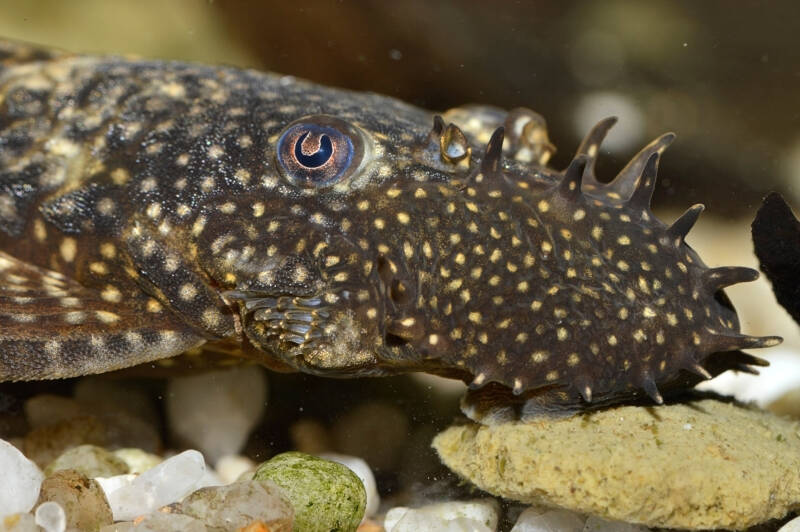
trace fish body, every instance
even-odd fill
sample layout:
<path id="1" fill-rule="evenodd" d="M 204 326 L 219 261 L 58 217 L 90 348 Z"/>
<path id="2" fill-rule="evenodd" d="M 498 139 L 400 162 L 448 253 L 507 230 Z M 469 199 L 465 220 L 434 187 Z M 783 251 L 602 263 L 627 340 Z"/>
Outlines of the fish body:
<path id="1" fill-rule="evenodd" d="M 779 339 L 744 336 L 722 287 L 754 278 L 754 271 L 742 268 L 708 269 L 683 239 L 703 207 L 697 205 L 668 227 L 649 212 L 659 157 L 673 137 L 665 135 L 644 148 L 611 184 L 600 184 L 593 175 L 600 142 L 614 121 L 606 120 L 591 131 L 564 172 L 546 166 L 552 150 L 542 117 L 524 108 L 506 112 L 490 107 L 460 107 L 440 116 L 388 97 L 329 88 L 286 76 L 231 68 L 162 61 L 70 55 L 4 42 L 0 50 L 0 380 L 52 379 L 104 372 L 171 357 L 201 345 L 235 345 L 239 354 L 277 369 L 347 377 L 426 371 L 471 383 L 464 409 L 474 417 L 574 410 L 633 399 L 645 393 L 660 403 L 661 391 L 688 387 L 714 373 L 762 362 L 737 350 L 776 344 Z"/>

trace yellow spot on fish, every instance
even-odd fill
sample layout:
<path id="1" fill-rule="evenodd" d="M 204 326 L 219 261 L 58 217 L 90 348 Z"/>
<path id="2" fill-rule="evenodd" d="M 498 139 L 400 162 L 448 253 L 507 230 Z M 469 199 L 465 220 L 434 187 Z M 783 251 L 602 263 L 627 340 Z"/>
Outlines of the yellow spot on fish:
<path id="1" fill-rule="evenodd" d="M 95 315 L 99 321 L 108 324 L 116 322 L 120 319 L 119 315 L 112 312 L 99 310 L 100 311 L 95 311 Z"/>
<path id="2" fill-rule="evenodd" d="M 108 269 L 105 263 L 101 262 L 92 262 L 89 266 L 90 271 L 96 274 L 100 275 L 104 275 L 108 273 Z"/>
<path id="3" fill-rule="evenodd" d="M 33 229 L 34 227 L 34 236 L 38 242 L 43 242 L 46 240 L 47 235 L 45 226 L 43 220 L 37 218 L 34 222 Z"/>
<path id="4" fill-rule="evenodd" d="M 62 241 L 60 247 L 60 254 L 64 261 L 70 263 L 74 261 L 77 251 L 77 245 L 75 239 L 71 237 L 65 237 Z"/>

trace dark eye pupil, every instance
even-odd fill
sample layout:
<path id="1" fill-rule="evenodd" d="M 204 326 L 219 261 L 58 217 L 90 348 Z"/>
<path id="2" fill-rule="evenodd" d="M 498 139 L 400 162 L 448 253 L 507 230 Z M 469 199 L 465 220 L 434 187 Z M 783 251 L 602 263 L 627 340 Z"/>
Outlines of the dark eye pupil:
<path id="1" fill-rule="evenodd" d="M 333 150 L 332 142 L 328 135 L 322 134 L 319 139 L 319 143 L 315 152 L 309 154 L 305 153 L 304 144 L 310 132 L 306 132 L 298 139 L 295 145 L 295 156 L 297 161 L 304 166 L 310 168 L 317 168 L 325 164 L 331 157 Z"/>
<path id="2" fill-rule="evenodd" d="M 306 188 L 327 187 L 338 183 L 359 169 L 365 148 L 360 131 L 355 127 L 335 117 L 324 115 L 312 115 L 298 120 L 288 125 L 278 139 L 276 145 L 276 161 L 285 178 L 294 185 Z"/>

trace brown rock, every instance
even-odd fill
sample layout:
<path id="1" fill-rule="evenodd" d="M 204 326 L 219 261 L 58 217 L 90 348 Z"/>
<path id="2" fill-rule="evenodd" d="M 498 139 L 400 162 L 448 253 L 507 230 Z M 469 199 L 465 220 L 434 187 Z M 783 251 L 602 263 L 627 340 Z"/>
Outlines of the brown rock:
<path id="1" fill-rule="evenodd" d="M 42 484 L 37 505 L 49 501 L 57 502 L 64 510 L 67 518 L 67 528 L 85 531 L 97 531 L 103 526 L 113 522 L 112 513 L 103 491 L 96 481 L 88 478 L 74 470 L 65 469 L 56 472 L 46 478 Z"/>
<path id="2" fill-rule="evenodd" d="M 82 416 L 60 421 L 50 425 L 41 426 L 33 430 L 26 435 L 23 444 L 23 453 L 43 469 L 64 452 L 69 449 L 84 444 L 92 444 L 105 448 L 107 441 L 106 427 L 101 421 L 92 416 Z"/>

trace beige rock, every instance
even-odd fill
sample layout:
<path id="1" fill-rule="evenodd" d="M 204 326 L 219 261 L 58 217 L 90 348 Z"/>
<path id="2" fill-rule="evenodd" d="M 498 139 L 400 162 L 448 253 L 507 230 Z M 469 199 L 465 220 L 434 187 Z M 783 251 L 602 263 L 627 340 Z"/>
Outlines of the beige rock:
<path id="1" fill-rule="evenodd" d="M 767 410 L 781 416 L 786 416 L 797 419 L 800 419 L 800 389 L 791 389 L 766 406 Z"/>
<path id="2" fill-rule="evenodd" d="M 86 477 L 77 471 L 65 469 L 56 472 L 46 478 L 42 484 L 37 505 L 49 501 L 57 502 L 64 509 L 67 519 L 67 528 L 71 530 L 94 531 L 113 522 L 112 513 L 103 490 L 95 480 Z"/>
<path id="3" fill-rule="evenodd" d="M 435 438 L 432 444 L 448 467 L 488 492 L 525 503 L 553 505 L 606 518 L 657 527 L 693 529 L 743 529 L 800 508 L 800 425 L 763 411 L 708 399 L 690 403 L 648 408 L 626 406 L 563 419 L 543 419 L 527 423 L 513 422 L 491 426 L 472 424 L 449 427 Z"/>

